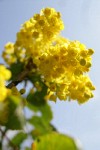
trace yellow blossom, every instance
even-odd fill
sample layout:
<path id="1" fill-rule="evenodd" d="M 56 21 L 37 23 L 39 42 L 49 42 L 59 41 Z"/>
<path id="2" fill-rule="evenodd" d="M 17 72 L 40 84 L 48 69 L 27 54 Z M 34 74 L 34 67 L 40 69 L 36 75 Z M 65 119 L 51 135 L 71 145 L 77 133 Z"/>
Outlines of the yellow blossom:
<path id="1" fill-rule="evenodd" d="M 9 42 L 5 45 L 4 50 L 2 54 L 2 56 L 7 64 L 11 64 L 15 62 L 16 62 L 16 57 L 14 53 L 14 44 L 10 42 Z"/>
<path id="2" fill-rule="evenodd" d="M 78 100 L 78 103 L 83 103 L 87 101 L 88 99 L 93 97 L 92 90 L 96 89 L 95 88 L 90 80 L 88 76 L 82 75 L 78 77 L 77 78 L 73 77 L 68 89 L 70 94 L 69 94 L 71 99 L 76 100 Z"/>
<path id="3" fill-rule="evenodd" d="M 0 101 L 6 100 L 5 99 L 9 93 L 10 91 L 10 90 L 6 88 L 5 83 L 6 80 L 10 79 L 11 75 L 11 72 L 7 69 L 4 67 L 6 66 L 0 65 Z"/>

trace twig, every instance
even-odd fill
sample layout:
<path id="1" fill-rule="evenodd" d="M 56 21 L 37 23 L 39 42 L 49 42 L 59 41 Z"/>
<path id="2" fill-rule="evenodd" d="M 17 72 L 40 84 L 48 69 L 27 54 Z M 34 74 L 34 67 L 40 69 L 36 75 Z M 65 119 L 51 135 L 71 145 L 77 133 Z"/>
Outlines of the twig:
<path id="1" fill-rule="evenodd" d="M 26 66 L 25 70 L 24 70 L 17 76 L 15 80 L 14 80 L 10 83 L 7 85 L 7 88 L 11 89 L 12 87 L 18 85 L 21 81 L 25 80 L 29 73 L 32 69 L 36 69 L 37 67 L 33 62 L 32 58 L 30 58 L 27 65 Z"/>
<path id="2" fill-rule="evenodd" d="M 17 85 L 26 78 L 29 72 L 29 70 L 27 69 L 23 71 L 16 77 L 16 79 L 12 81 L 12 82 L 7 85 L 7 88 L 11 89 L 12 87 Z"/>
<path id="3" fill-rule="evenodd" d="M 3 138 L 5 137 L 11 146 L 12 148 L 13 146 L 13 150 L 19 150 L 19 148 L 11 142 L 11 140 L 7 137 L 6 132 L 1 129 L 1 128 L 0 126 L 0 131 L 2 135 L 2 138 L 1 139 L 3 143 Z"/>

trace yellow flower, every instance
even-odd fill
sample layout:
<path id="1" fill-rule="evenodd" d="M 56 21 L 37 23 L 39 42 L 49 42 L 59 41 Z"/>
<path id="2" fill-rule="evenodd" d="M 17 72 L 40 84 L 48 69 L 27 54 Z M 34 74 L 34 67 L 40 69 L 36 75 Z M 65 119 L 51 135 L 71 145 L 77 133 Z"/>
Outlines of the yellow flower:
<path id="1" fill-rule="evenodd" d="M 8 80 L 11 76 L 11 72 L 7 69 L 6 69 L 4 65 L 0 65 L 0 78 L 2 78 L 4 80 Z"/>
<path id="2" fill-rule="evenodd" d="M 7 64 L 9 64 L 9 65 L 15 62 L 16 62 L 16 57 L 14 53 L 14 44 L 10 42 L 9 42 L 5 45 L 4 50 L 2 54 L 2 56 Z"/>
<path id="3" fill-rule="evenodd" d="M 68 89 L 70 93 L 70 98 L 74 100 L 77 100 L 79 104 L 80 103 L 83 103 L 87 101 L 88 100 L 93 97 L 92 90 L 95 90 L 95 88 L 90 80 L 88 76 L 82 75 L 76 78 L 73 77 L 73 78 L 70 84 Z"/>
<path id="4" fill-rule="evenodd" d="M 6 66 L 0 65 L 0 101 L 6 100 L 4 99 L 6 98 L 10 91 L 10 90 L 5 87 L 5 82 L 6 80 L 10 79 L 11 75 L 11 72 L 7 69 L 4 67 Z"/>

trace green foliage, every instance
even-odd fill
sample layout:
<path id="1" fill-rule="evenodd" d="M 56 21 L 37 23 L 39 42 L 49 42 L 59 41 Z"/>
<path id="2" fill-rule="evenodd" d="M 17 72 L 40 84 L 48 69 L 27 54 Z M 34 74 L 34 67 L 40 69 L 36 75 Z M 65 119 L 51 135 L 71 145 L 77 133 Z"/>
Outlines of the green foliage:
<path id="1" fill-rule="evenodd" d="M 38 90 L 34 93 L 29 93 L 26 99 L 27 99 L 27 101 L 33 105 L 38 106 L 43 105 L 47 102 L 44 100 L 44 98 L 47 93 L 47 87 L 42 81 L 39 75 L 35 74 L 31 74 L 29 77 L 30 81 L 34 84 L 38 81 L 41 87 L 41 91 L 38 91 Z"/>
<path id="2" fill-rule="evenodd" d="M 38 90 L 37 92 L 34 93 L 36 94 L 30 93 L 29 94 L 27 97 L 27 101 L 33 105 L 39 106 L 45 104 L 45 102 L 42 91 L 39 92 Z"/>
<path id="3" fill-rule="evenodd" d="M 35 148 L 32 149 L 34 150 L 56 150 L 54 149 L 59 150 L 81 150 L 77 145 L 73 139 L 73 138 L 70 137 L 66 135 L 61 134 L 54 132 L 43 136 L 41 136 L 38 138 L 37 139 L 34 143 L 35 144 L 33 144 Z"/>
<path id="4" fill-rule="evenodd" d="M 11 141 L 13 144 L 19 147 L 20 147 L 21 143 L 27 138 L 27 134 L 23 132 L 19 132 L 21 133 L 16 134 Z"/>
<path id="5" fill-rule="evenodd" d="M 37 113 L 38 113 L 38 112 L 42 115 L 40 116 L 43 120 L 44 121 L 48 123 L 53 119 L 53 116 L 51 108 L 49 104 L 45 102 L 46 103 L 39 106 L 30 105 L 28 102 L 28 106 L 27 104 L 28 108 Z"/>
<path id="6" fill-rule="evenodd" d="M 47 133 L 51 131 L 51 127 L 45 122 L 44 122 L 42 118 L 37 116 L 33 116 L 30 120 L 29 122 L 33 125 L 34 125 L 35 129 L 33 131 L 33 137 L 36 136 Z"/>
<path id="7" fill-rule="evenodd" d="M 35 147 L 36 149 L 33 148 L 32 150 L 53 150 L 57 149 L 55 150 L 79 150 L 75 142 L 71 137 L 58 133 L 57 133 L 57 129 L 51 124 L 51 122 L 53 118 L 53 114 L 50 106 L 46 100 L 43 98 L 46 96 L 47 92 L 47 87 L 42 81 L 42 80 L 39 75 L 35 74 L 29 74 L 29 79 L 32 83 L 34 86 L 37 81 L 38 81 L 40 86 L 41 86 L 41 90 L 40 91 L 36 89 L 34 93 L 30 92 L 26 95 L 26 99 L 21 97 L 20 95 L 9 96 L 6 101 L 4 101 L 2 106 L 6 109 L 5 110 L 3 109 L 0 110 L 0 114 L 2 113 L 4 115 L 0 115 L 0 119 L 0 124 L 6 127 L 5 132 L 9 130 L 9 129 L 13 130 L 17 130 L 21 131 L 17 133 L 10 141 L 10 143 L 8 140 L 8 146 L 11 147 L 21 149 L 21 145 L 24 141 L 24 140 L 28 139 L 28 136 L 31 136 L 34 142 Z M 30 118 L 26 119 L 28 118 L 25 119 L 25 114 L 23 113 L 24 107 L 27 107 L 33 114 Z M 26 134 L 23 130 L 23 127 L 26 126 L 27 123 L 32 125 L 33 129 Z M 25 150 L 31 150 L 30 146 L 30 147 L 26 147 Z M 56 131 L 56 132 L 52 132 L 55 131 Z"/>
<path id="8" fill-rule="evenodd" d="M 8 107 L 7 105 L 8 109 L 8 116 L 7 121 L 5 125 L 7 129 L 13 129 L 11 130 L 19 129 L 23 129 L 23 126 L 25 122 L 24 117 L 23 110 L 23 106 L 20 98 L 19 97 L 11 96 L 8 98 Z"/>
<path id="9" fill-rule="evenodd" d="M 27 147 L 26 146 L 25 150 L 31 150 L 31 148 Z"/>
<path id="10" fill-rule="evenodd" d="M 16 78 L 20 73 L 21 72 L 22 72 L 24 66 L 23 63 L 19 62 L 11 64 L 10 68 L 9 68 L 12 74 L 12 78 L 10 79 L 15 80 Z"/>
<path id="11" fill-rule="evenodd" d="M 50 123 L 53 117 L 53 115 L 50 107 L 46 102 L 44 105 L 36 106 L 28 104 L 28 106 L 31 110 L 35 112 L 35 114 L 29 119 L 28 120 L 29 123 L 34 126 L 34 128 L 31 133 L 33 138 L 35 138 L 41 135 L 46 134 L 52 131 L 53 129 L 53 125 L 52 127 Z"/>
<path id="12" fill-rule="evenodd" d="M 2 102 L 0 102 L 0 125 L 5 125 L 6 121 L 7 123 L 8 117 L 8 102 L 6 101 Z"/>

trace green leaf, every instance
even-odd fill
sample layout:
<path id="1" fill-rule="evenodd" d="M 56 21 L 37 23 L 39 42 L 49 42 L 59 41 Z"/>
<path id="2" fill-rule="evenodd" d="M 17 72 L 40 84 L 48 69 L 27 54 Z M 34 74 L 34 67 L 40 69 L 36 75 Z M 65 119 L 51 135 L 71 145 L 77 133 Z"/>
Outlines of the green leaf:
<path id="1" fill-rule="evenodd" d="M 27 102 L 26 105 L 28 108 L 29 109 L 34 112 L 38 112 L 39 111 L 39 107 L 36 106 L 31 104 L 32 103 Z"/>
<path id="2" fill-rule="evenodd" d="M 47 87 L 43 82 L 40 76 L 41 75 L 33 74 L 35 75 L 30 75 L 29 77 L 30 81 L 34 84 L 37 82 L 38 82 L 42 90 L 40 91 L 36 90 L 36 92 L 34 93 L 29 93 L 29 95 L 27 97 L 28 104 L 27 107 L 32 110 L 31 111 L 35 112 L 35 114 L 32 118 L 28 120 L 30 124 L 31 123 L 33 125 L 34 129 L 31 134 L 32 134 L 33 139 L 39 136 L 40 135 L 46 134 L 51 132 L 56 128 L 54 127 L 50 124 L 50 123 L 53 117 L 52 111 L 50 106 L 48 105 L 46 100 L 44 98 L 47 94 Z M 33 105 L 30 105 L 31 104 Z"/>
<path id="3" fill-rule="evenodd" d="M 39 136 L 40 135 L 46 134 L 51 132 L 55 129 L 54 128 L 50 123 L 53 117 L 52 112 L 50 107 L 47 103 L 43 105 L 36 107 L 38 106 L 31 107 L 29 105 L 29 109 L 30 107 L 33 112 L 34 112 L 34 108 L 35 110 L 35 115 L 33 115 L 31 119 L 28 120 L 30 124 L 32 124 L 34 127 L 34 129 L 31 134 L 32 134 L 33 139 Z M 39 115 L 38 113 L 39 111 Z"/>
<path id="4" fill-rule="evenodd" d="M 43 104 L 45 105 L 36 106 L 32 105 L 29 103 L 27 103 L 27 106 L 31 111 L 39 113 L 38 112 L 41 114 L 41 117 L 44 121 L 49 123 L 52 119 L 53 118 L 53 114 L 50 106 L 48 103 Z"/>
<path id="5" fill-rule="evenodd" d="M 11 141 L 15 146 L 20 146 L 23 141 L 27 138 L 27 134 L 26 134 L 22 132 L 21 132 L 17 134 L 16 134 Z"/>
<path id="6" fill-rule="evenodd" d="M 27 101 L 36 106 L 44 105 L 46 102 L 44 99 L 45 95 L 46 97 L 47 91 L 47 87 L 43 82 L 41 79 L 40 75 L 34 74 L 33 76 L 33 74 L 29 76 L 30 81 L 34 84 L 37 80 L 38 81 L 40 85 L 42 90 L 41 91 L 37 91 L 34 93 L 29 93 L 29 94 L 26 99 L 27 99 Z"/>
<path id="7" fill-rule="evenodd" d="M 33 150 L 31 148 L 27 147 L 25 147 L 25 150 Z"/>
<path id="8" fill-rule="evenodd" d="M 44 84 L 41 79 L 41 76 L 40 75 L 36 73 L 33 73 L 29 75 L 29 80 L 33 83 L 35 83 L 37 81 L 42 84 Z"/>
<path id="9" fill-rule="evenodd" d="M 42 92 L 37 92 L 39 91 L 35 92 L 34 94 L 30 93 L 29 94 L 26 99 L 27 99 L 27 101 L 33 105 L 37 106 L 44 105 L 46 103 L 43 96 L 42 97 Z"/>
<path id="10" fill-rule="evenodd" d="M 23 110 L 23 106 L 21 97 L 10 96 L 7 100 L 8 102 L 8 116 L 7 121 L 5 125 L 7 128 L 8 129 L 12 129 L 13 130 L 18 129 L 22 129 L 25 122 L 24 117 Z"/>
<path id="11" fill-rule="evenodd" d="M 33 126 L 34 124 L 34 129 L 31 134 L 32 134 L 33 138 L 35 138 L 41 135 L 49 133 L 52 131 L 52 127 L 49 125 L 51 124 L 49 124 L 42 119 L 41 117 L 37 116 L 33 116 L 29 121 Z"/>
<path id="12" fill-rule="evenodd" d="M 7 123 L 8 117 L 8 102 L 6 100 L 2 102 L 0 102 L 0 125 L 5 125 L 6 121 Z"/>
<path id="13" fill-rule="evenodd" d="M 74 139 L 66 135 L 62 134 L 60 134 L 55 132 L 53 133 L 52 133 L 41 136 L 38 138 L 37 139 L 34 143 L 33 145 L 33 149 L 31 150 L 81 150 L 80 148 L 76 143 Z"/>
<path id="14" fill-rule="evenodd" d="M 18 62 L 16 63 L 15 63 L 10 66 L 10 70 L 12 74 L 12 76 L 11 80 L 14 80 L 19 73 L 22 72 L 24 66 L 23 63 L 19 62 Z"/>
<path id="15" fill-rule="evenodd" d="M 41 105 L 39 109 L 42 114 L 42 119 L 46 122 L 48 123 L 52 120 L 53 116 L 51 109 L 51 108 L 46 102 L 46 104 L 42 106 Z"/>

